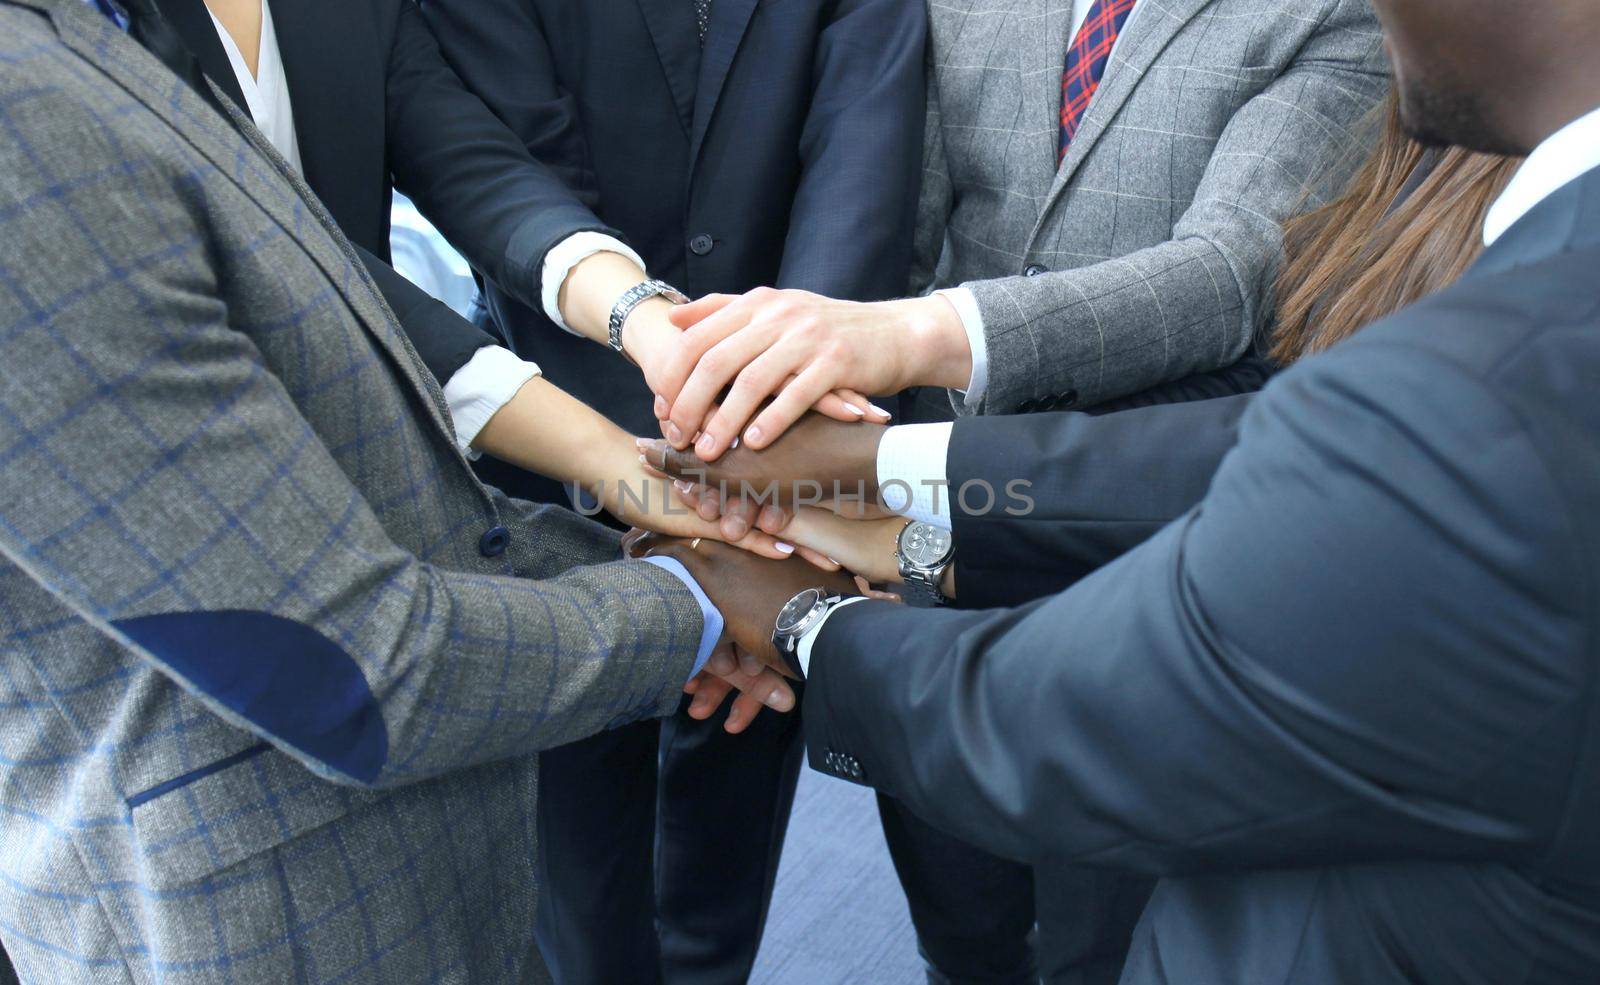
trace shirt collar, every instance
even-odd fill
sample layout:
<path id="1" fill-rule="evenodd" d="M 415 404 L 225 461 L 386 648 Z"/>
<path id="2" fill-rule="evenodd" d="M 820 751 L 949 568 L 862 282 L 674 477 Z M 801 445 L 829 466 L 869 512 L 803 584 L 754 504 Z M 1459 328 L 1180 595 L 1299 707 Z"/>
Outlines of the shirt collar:
<path id="1" fill-rule="evenodd" d="M 1552 194 L 1572 181 L 1600 165 L 1600 108 L 1572 122 L 1542 142 L 1524 162 L 1487 214 L 1482 237 L 1486 246 L 1491 245 L 1516 223 Z"/>

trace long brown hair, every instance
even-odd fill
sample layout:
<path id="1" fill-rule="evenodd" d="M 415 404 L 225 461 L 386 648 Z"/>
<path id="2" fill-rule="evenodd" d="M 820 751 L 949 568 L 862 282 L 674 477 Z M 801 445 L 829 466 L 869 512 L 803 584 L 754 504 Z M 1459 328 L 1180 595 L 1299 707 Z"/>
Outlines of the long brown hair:
<path id="1" fill-rule="evenodd" d="M 1285 227 L 1285 260 L 1278 277 L 1276 323 L 1270 356 L 1283 366 L 1344 339 L 1362 327 L 1454 282 L 1481 253 L 1481 231 L 1487 212 L 1521 161 L 1452 148 L 1441 152 L 1432 171 L 1399 207 L 1390 208 L 1428 151 L 1403 133 L 1396 100 L 1391 96 L 1375 150 L 1340 199 L 1290 220 Z"/>

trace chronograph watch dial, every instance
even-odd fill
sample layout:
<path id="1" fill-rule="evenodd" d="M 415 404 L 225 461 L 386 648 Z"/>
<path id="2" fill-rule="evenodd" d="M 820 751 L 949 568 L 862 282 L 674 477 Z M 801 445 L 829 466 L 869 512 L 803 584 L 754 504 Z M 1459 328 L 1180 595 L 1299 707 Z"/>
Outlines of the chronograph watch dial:
<path id="1" fill-rule="evenodd" d="M 926 607 L 937 606 L 945 600 L 939 590 L 943 576 L 953 557 L 954 545 L 952 533 L 935 525 L 921 521 L 910 521 L 902 531 L 897 542 L 897 564 L 905 585 L 905 597 L 909 604 Z"/>

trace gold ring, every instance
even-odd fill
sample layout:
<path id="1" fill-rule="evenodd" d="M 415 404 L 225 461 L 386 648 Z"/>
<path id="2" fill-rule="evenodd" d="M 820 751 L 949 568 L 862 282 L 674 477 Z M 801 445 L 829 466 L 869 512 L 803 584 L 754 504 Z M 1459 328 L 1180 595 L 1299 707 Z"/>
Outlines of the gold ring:
<path id="1" fill-rule="evenodd" d="M 699 545 L 703 538 L 697 537 L 691 541 L 690 546 L 690 550 L 697 550 Z"/>

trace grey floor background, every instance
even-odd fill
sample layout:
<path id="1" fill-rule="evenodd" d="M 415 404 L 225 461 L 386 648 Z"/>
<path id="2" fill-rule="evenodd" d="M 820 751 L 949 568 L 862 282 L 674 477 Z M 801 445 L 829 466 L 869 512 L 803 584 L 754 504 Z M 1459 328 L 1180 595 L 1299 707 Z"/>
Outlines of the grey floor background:
<path id="1" fill-rule="evenodd" d="M 866 789 L 803 768 L 766 930 L 751 981 L 752 985 L 925 985 L 907 909 L 889 860 L 872 793 Z"/>

